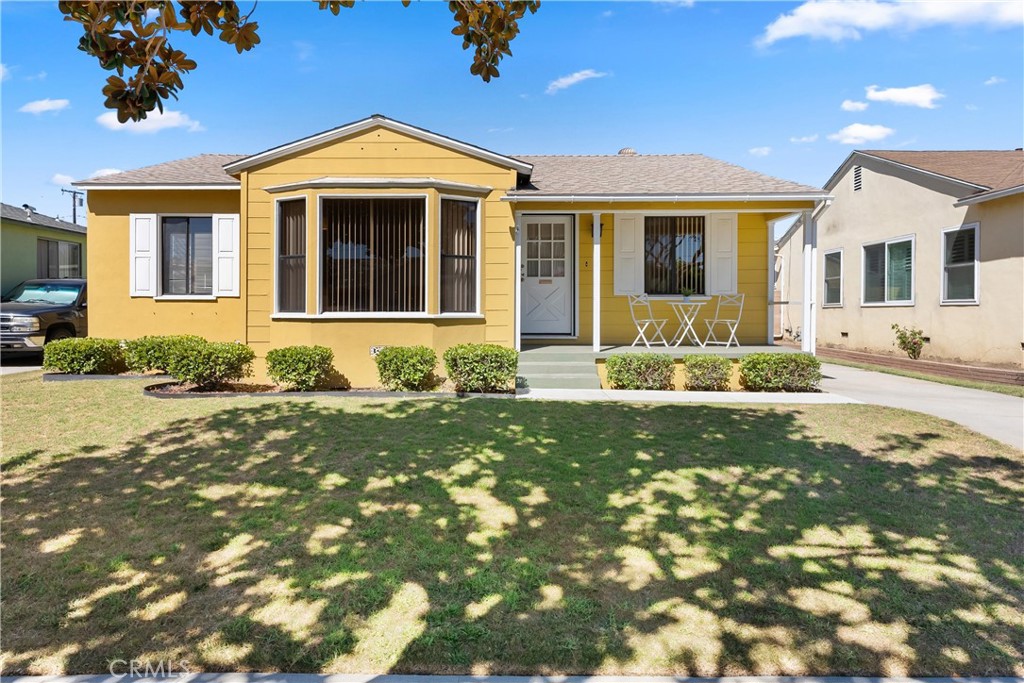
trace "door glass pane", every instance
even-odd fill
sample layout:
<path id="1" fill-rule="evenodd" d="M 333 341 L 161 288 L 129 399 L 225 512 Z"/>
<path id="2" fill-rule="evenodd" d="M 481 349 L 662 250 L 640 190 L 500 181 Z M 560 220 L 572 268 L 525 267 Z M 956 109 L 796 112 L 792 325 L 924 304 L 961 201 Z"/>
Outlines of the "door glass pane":
<path id="1" fill-rule="evenodd" d="M 528 239 L 534 240 L 538 238 L 538 224 L 532 223 L 527 225 L 527 235 Z"/>
<path id="2" fill-rule="evenodd" d="M 538 262 L 535 260 L 531 260 L 527 262 L 527 277 L 538 277 Z"/>
<path id="3" fill-rule="evenodd" d="M 552 255 L 557 258 L 563 258 L 565 255 L 565 245 L 564 240 L 560 242 L 555 242 L 553 245 L 553 250 Z"/>
<path id="4" fill-rule="evenodd" d="M 889 301 L 909 301 L 912 297 L 912 245 L 910 241 L 888 244 L 887 297 Z"/>
<path id="5" fill-rule="evenodd" d="M 550 240 L 552 235 L 552 225 L 549 223 L 545 223 L 540 225 L 540 239 L 545 240 Z"/>
<path id="6" fill-rule="evenodd" d="M 527 243 L 527 258 L 537 258 L 538 254 L 538 243 L 536 242 L 532 241 Z"/>
<path id="7" fill-rule="evenodd" d="M 549 242 L 542 242 L 540 245 L 540 258 L 550 258 L 552 255 L 552 244 Z"/>
<path id="8" fill-rule="evenodd" d="M 879 303 L 885 301 L 885 245 L 880 244 L 863 247 L 864 263 L 864 287 L 863 298 L 865 303 Z"/>
<path id="9" fill-rule="evenodd" d="M 550 277 L 552 273 L 551 262 L 550 260 L 544 260 L 540 262 L 540 268 L 539 277 Z"/>
<path id="10" fill-rule="evenodd" d="M 555 277 L 565 277 L 565 265 L 564 260 L 556 260 L 552 262 L 552 275 Z"/>
<path id="11" fill-rule="evenodd" d="M 553 239 L 558 240 L 564 240 L 565 236 L 565 228 L 564 224 L 555 224 L 553 231 Z"/>

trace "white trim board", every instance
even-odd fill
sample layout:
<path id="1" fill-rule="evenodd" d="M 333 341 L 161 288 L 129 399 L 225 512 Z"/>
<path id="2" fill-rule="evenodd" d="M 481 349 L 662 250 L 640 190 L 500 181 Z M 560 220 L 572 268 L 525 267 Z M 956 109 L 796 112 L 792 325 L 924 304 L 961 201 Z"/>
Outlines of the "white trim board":
<path id="1" fill-rule="evenodd" d="M 489 194 L 494 189 L 491 187 L 462 183 L 430 177 L 332 177 L 326 176 L 262 188 L 265 192 L 272 193 L 306 189 L 329 188 L 403 188 L 421 189 L 428 188 L 456 192 L 463 192 L 475 195 Z"/>
<path id="2" fill-rule="evenodd" d="M 91 183 L 85 181 L 72 183 L 72 185 L 81 189 L 91 191 L 114 190 L 122 191 L 127 190 L 186 190 L 190 191 L 201 190 L 241 190 L 241 183 L 225 184 L 184 184 L 180 185 L 163 183 L 157 184 L 142 184 L 136 183 L 124 184 L 102 183 Z"/>
<path id="3" fill-rule="evenodd" d="M 502 197 L 500 201 L 509 201 L 519 203 L 549 202 L 587 203 L 648 202 L 720 202 L 733 201 L 747 203 L 751 202 L 794 201 L 822 201 L 834 198 L 827 193 L 778 194 L 662 194 L 632 195 L 628 194 L 578 195 L 571 194 L 565 195 L 528 195 L 508 194 Z M 773 211 L 803 211 L 808 207 L 768 207 Z M 757 212 L 764 212 L 769 209 L 758 209 Z"/>

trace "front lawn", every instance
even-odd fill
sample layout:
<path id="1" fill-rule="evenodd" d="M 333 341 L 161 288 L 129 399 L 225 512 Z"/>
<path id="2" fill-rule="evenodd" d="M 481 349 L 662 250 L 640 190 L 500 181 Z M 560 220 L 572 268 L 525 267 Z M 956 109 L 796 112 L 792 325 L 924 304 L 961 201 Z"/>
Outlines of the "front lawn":
<path id="1" fill-rule="evenodd" d="M 501 400 L 360 401 L 332 398 L 293 400 L 249 397 L 161 400 L 141 397 L 139 380 L 46 383 L 33 373 L 2 379 L 2 650 L 4 674 L 106 673 L 111 659 L 184 660 L 190 669 L 329 672 L 738 675 L 743 674 L 1024 675 L 1024 560 L 1022 556 L 1022 455 L 947 422 L 913 413 L 866 406 L 751 407 L 733 406 L 580 404 Z"/>

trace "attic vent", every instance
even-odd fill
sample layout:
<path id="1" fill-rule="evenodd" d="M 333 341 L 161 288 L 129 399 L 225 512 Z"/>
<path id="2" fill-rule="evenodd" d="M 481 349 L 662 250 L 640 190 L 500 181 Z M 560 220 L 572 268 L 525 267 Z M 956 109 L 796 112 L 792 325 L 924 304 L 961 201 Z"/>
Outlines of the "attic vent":
<path id="1" fill-rule="evenodd" d="M 636 156 L 637 154 L 636 149 L 629 147 L 624 147 L 618 151 L 618 155 L 625 156 Z"/>
<path id="2" fill-rule="evenodd" d="M 854 191 L 860 191 L 862 188 L 862 167 L 858 165 L 854 167 L 853 172 L 853 185 Z"/>

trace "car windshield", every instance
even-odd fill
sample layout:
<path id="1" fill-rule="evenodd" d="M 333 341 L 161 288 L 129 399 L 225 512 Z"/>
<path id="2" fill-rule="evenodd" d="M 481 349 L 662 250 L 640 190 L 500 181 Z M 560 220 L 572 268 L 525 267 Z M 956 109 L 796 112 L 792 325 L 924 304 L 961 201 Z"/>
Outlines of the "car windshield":
<path id="1" fill-rule="evenodd" d="M 42 283 L 22 283 L 10 292 L 3 300 L 8 302 L 48 304 L 53 305 L 69 305 L 76 301 L 81 291 L 82 285 L 78 284 Z"/>

